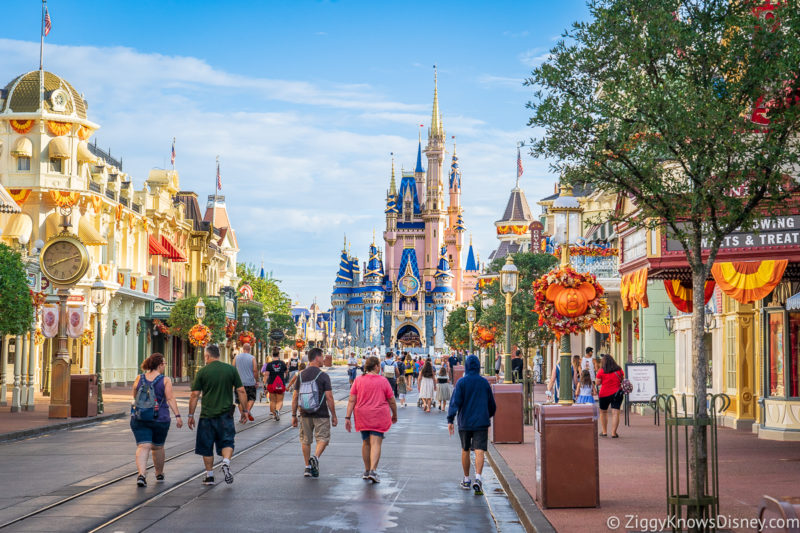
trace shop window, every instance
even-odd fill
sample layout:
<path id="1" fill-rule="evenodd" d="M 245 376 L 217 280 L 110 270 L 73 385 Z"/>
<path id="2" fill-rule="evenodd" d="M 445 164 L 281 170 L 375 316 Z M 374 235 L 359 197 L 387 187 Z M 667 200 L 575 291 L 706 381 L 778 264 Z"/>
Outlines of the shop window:
<path id="1" fill-rule="evenodd" d="M 768 328 L 769 340 L 768 348 L 769 362 L 768 373 L 769 395 L 781 397 L 785 395 L 785 326 L 784 313 L 781 311 L 768 314 Z"/>
<path id="2" fill-rule="evenodd" d="M 30 171 L 30 157 L 20 156 L 17 159 L 17 171 Z"/>
<path id="3" fill-rule="evenodd" d="M 725 332 L 725 374 L 726 378 L 725 385 L 728 390 L 736 390 L 736 323 L 735 318 L 727 321 Z"/>
<path id="4" fill-rule="evenodd" d="M 51 172 L 62 173 L 62 160 L 59 158 L 50 158 L 50 166 Z"/>
<path id="5" fill-rule="evenodd" d="M 790 376 L 790 396 L 795 397 L 800 396 L 800 358 L 798 354 L 800 351 L 800 313 L 789 313 L 790 350 L 789 371 L 791 372 Z"/>

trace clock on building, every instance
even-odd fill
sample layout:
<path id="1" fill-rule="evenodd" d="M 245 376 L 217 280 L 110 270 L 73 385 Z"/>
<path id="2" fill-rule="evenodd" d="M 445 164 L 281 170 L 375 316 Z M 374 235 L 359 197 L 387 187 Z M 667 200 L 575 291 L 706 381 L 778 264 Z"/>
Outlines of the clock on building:
<path id="1" fill-rule="evenodd" d="M 68 96 L 66 92 L 62 89 L 57 89 L 52 93 L 50 98 L 52 106 L 54 111 L 65 111 L 67 104 L 68 100 Z"/>
<path id="2" fill-rule="evenodd" d="M 40 264 L 43 274 L 54 284 L 60 286 L 69 286 L 74 284 L 84 276 L 89 266 L 89 257 L 86 247 L 75 235 L 61 234 L 51 239 L 45 246 L 40 255 Z"/>
<path id="3" fill-rule="evenodd" d="M 419 289 L 419 281 L 414 276 L 410 275 L 406 275 L 400 279 L 398 283 L 398 289 L 400 293 L 404 296 L 409 297 L 416 295 Z"/>

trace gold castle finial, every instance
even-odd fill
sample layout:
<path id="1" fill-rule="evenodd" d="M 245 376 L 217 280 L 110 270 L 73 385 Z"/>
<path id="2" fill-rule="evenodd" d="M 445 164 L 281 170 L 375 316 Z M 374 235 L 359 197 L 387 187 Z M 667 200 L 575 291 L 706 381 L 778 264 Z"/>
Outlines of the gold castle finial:
<path id="1" fill-rule="evenodd" d="M 344 253 L 347 249 L 347 241 L 346 232 L 344 235 L 344 240 L 343 251 Z"/>
<path id="2" fill-rule="evenodd" d="M 441 122 L 441 116 L 439 111 L 438 94 L 438 70 L 435 64 L 434 67 L 434 94 L 432 114 L 431 125 L 429 133 L 429 137 L 443 137 L 444 135 L 443 128 Z"/>
<path id="3" fill-rule="evenodd" d="M 397 195 L 395 175 L 394 155 L 392 151 L 391 156 L 392 156 L 391 161 L 391 172 L 390 189 L 389 193 L 392 197 Z"/>

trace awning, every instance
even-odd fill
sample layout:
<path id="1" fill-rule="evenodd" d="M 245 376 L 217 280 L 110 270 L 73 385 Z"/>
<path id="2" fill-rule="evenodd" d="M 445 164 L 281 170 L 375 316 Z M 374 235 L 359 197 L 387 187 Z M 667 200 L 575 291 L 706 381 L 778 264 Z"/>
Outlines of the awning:
<path id="1" fill-rule="evenodd" d="M 21 213 L 21 208 L 4 187 L 0 184 L 0 213 Z"/>
<path id="2" fill-rule="evenodd" d="M 621 297 L 624 311 L 636 310 L 640 307 L 645 308 L 649 307 L 649 303 L 647 295 L 647 284 L 648 272 L 647 268 L 643 268 L 631 273 L 623 275 L 621 280 L 620 287 Z"/>
<path id="3" fill-rule="evenodd" d="M 741 262 L 719 262 L 712 265 L 712 274 L 717 284 L 724 293 L 742 304 L 748 304 L 766 297 L 780 281 L 788 264 L 788 259 L 772 260 Z"/>
<path id="4" fill-rule="evenodd" d="M 169 257 L 169 251 L 163 246 L 159 242 L 154 236 L 148 234 L 148 247 L 150 255 L 158 255 L 162 256 Z"/>
<path id="5" fill-rule="evenodd" d="M 186 262 L 187 260 L 184 254 L 166 237 L 162 235 L 161 238 L 161 245 L 168 251 L 168 255 L 164 256 L 175 262 Z"/>
<path id="6" fill-rule="evenodd" d="M 80 239 L 87 245 L 98 246 L 107 244 L 107 240 L 102 237 L 98 231 L 87 217 L 80 217 L 78 233 Z"/>
<path id="7" fill-rule="evenodd" d="M 800 293 L 798 293 L 787 299 L 786 306 L 786 311 L 793 311 L 800 310 Z"/>
<path id="8" fill-rule="evenodd" d="M 56 137 L 51 140 L 49 144 L 48 150 L 50 158 L 59 159 L 66 159 L 70 158 L 70 152 L 68 144 L 67 139 L 62 137 Z"/>
<path id="9" fill-rule="evenodd" d="M 90 150 L 86 141 L 83 141 L 78 144 L 77 153 L 77 158 L 79 162 L 88 162 L 93 163 L 98 159 Z"/>
<path id="10" fill-rule="evenodd" d="M 686 313 L 691 313 L 693 310 L 693 290 L 691 286 L 684 285 L 680 280 L 664 280 L 664 285 L 668 296 L 675 307 L 680 311 Z M 704 305 L 707 304 L 713 294 L 715 286 L 715 281 L 710 280 L 705 282 L 704 291 Z"/>
<path id="11" fill-rule="evenodd" d="M 11 151 L 11 154 L 16 157 L 32 157 L 32 153 L 33 149 L 32 142 L 26 137 L 20 137 L 15 143 Z"/>

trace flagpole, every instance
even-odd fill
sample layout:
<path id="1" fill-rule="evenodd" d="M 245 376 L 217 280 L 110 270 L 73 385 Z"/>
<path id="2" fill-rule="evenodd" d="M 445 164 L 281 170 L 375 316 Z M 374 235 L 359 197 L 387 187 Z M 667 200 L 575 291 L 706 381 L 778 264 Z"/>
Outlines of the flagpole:
<path id="1" fill-rule="evenodd" d="M 220 178 L 219 167 L 219 156 L 216 156 L 216 172 L 214 190 L 215 191 L 214 196 L 214 202 L 212 208 L 212 232 L 215 225 L 215 218 L 217 199 L 218 187 Z M 213 234 L 212 239 L 213 241 Z"/>
<path id="2" fill-rule="evenodd" d="M 46 0 L 42 0 L 42 13 L 41 17 L 40 40 L 40 84 L 39 91 L 40 89 L 39 99 L 40 109 L 43 113 L 44 109 L 43 99 L 44 97 L 44 87 L 43 56 L 44 35 L 45 25 L 45 20 Z"/>

